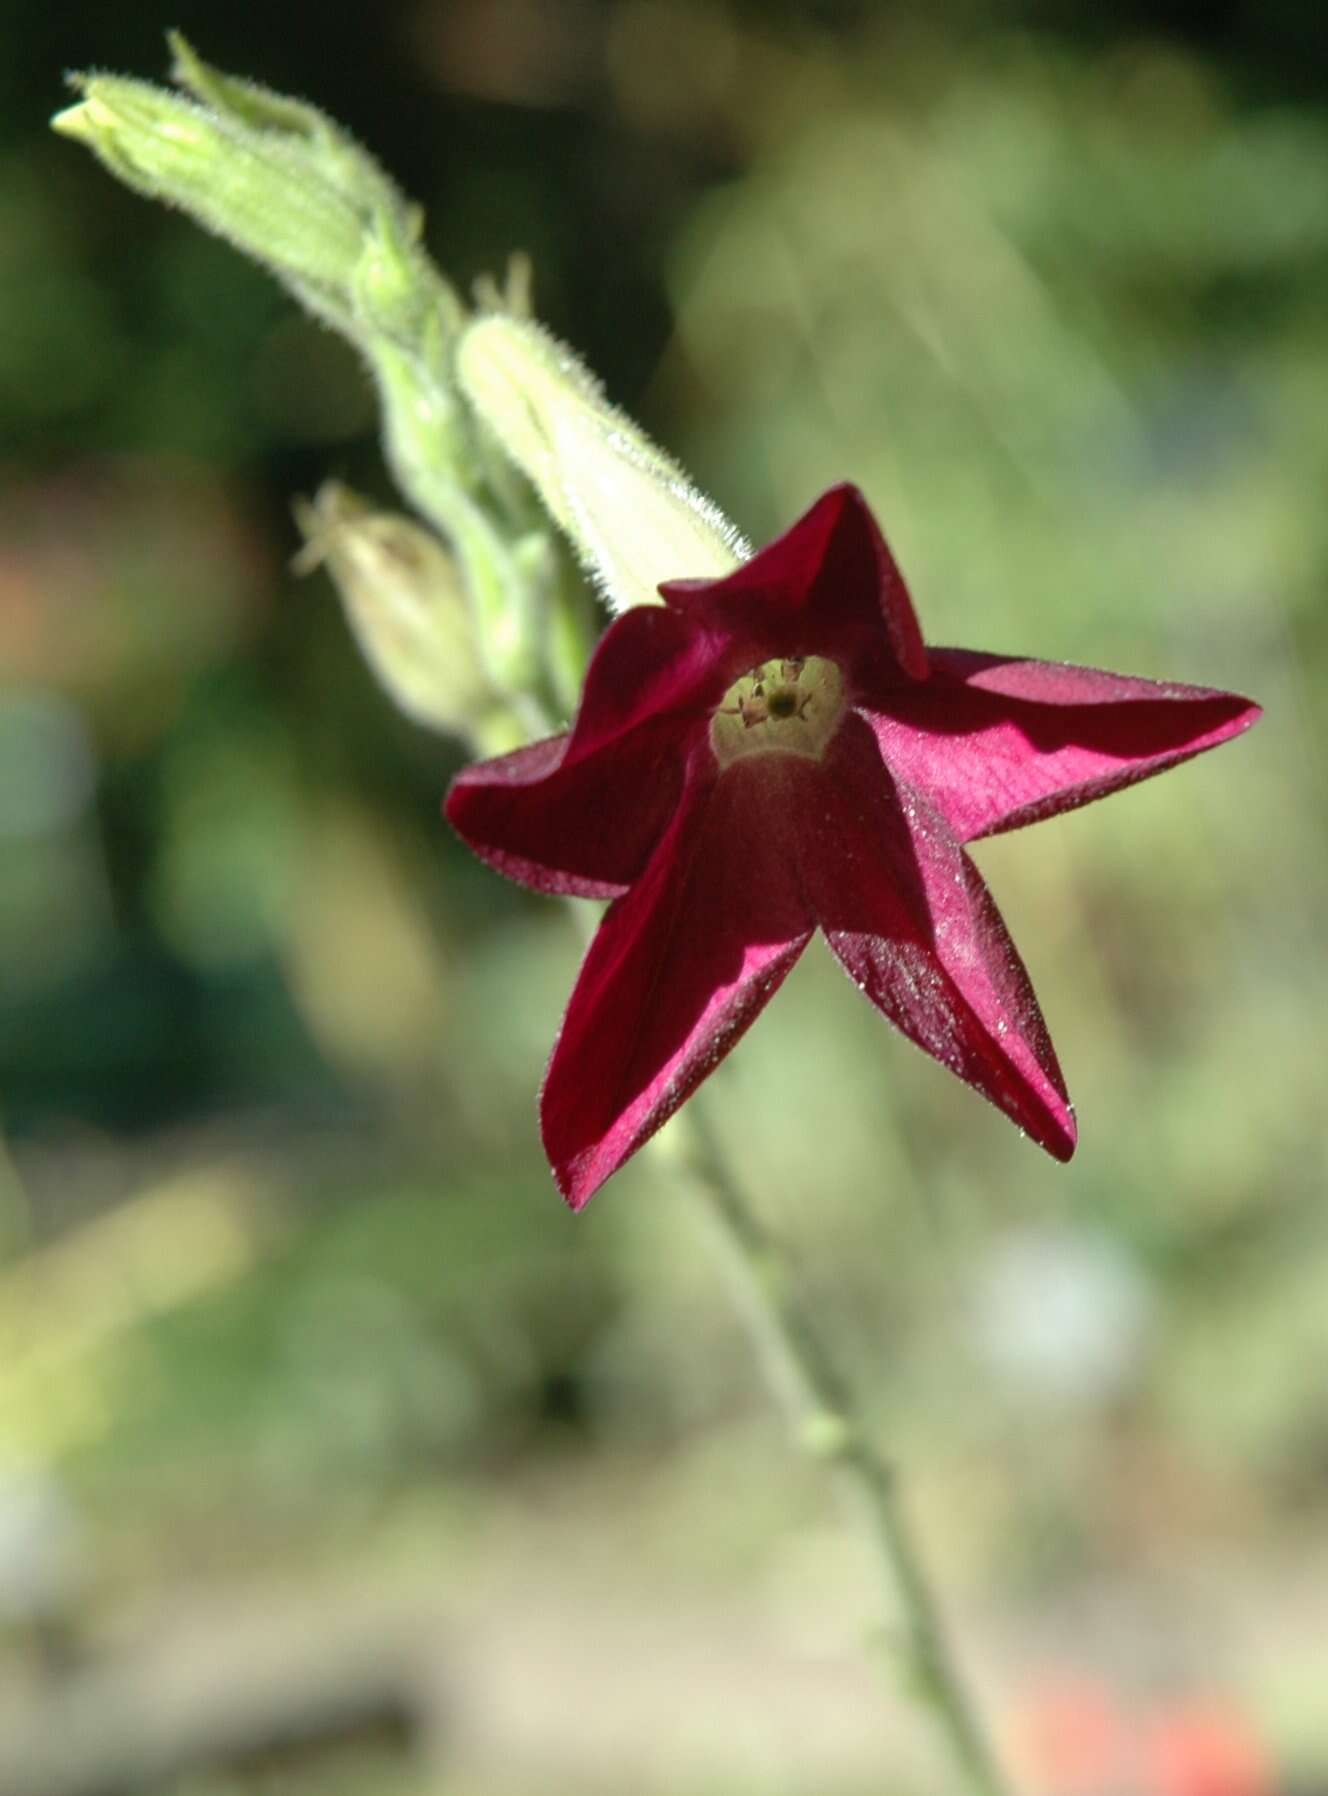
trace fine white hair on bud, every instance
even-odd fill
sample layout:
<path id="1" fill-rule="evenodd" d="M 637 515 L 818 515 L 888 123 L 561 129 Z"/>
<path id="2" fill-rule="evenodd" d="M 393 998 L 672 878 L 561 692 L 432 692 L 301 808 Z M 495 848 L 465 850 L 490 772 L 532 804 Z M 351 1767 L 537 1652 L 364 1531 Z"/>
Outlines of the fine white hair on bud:
<path id="1" fill-rule="evenodd" d="M 717 578 L 729 573 L 752 553 L 751 547 L 717 507 L 691 484 L 682 470 L 644 435 L 631 419 L 608 402 L 598 381 L 575 355 L 538 324 L 500 313 L 479 318 L 464 328 L 456 350 L 456 376 L 470 406 L 536 488 L 546 508 L 564 530 L 614 612 L 658 600 L 658 584 L 671 578 Z"/>

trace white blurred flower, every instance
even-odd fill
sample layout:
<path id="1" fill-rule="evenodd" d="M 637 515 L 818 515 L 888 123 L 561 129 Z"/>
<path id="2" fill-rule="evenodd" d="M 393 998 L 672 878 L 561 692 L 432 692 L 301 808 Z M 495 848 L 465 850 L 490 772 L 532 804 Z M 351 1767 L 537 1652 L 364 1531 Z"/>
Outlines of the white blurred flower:
<path id="1" fill-rule="evenodd" d="M 64 1611 L 80 1579 L 81 1557 L 76 1516 L 60 1481 L 46 1469 L 0 1460 L 0 1620 L 10 1623 L 41 1621 Z"/>
<path id="2" fill-rule="evenodd" d="M 980 1276 L 974 1309 L 974 1332 L 978 1351 L 997 1376 L 1031 1398 L 1091 1408 L 1111 1400 L 1133 1381 L 1145 1350 L 1153 1311 L 1153 1294 L 1141 1269 L 1115 1242 L 1100 1234 L 1068 1228 L 1028 1228 L 1012 1231 L 993 1249 Z"/>

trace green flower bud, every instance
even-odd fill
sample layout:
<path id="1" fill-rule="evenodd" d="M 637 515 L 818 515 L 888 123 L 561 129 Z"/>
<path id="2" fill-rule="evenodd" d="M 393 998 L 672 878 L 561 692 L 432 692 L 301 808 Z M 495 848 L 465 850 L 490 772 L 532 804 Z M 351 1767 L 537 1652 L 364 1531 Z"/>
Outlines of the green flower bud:
<path id="1" fill-rule="evenodd" d="M 729 572 L 752 552 L 734 528 L 632 421 L 608 403 L 597 381 L 569 350 L 532 322 L 500 314 L 477 319 L 464 329 L 456 353 L 456 378 L 473 409 L 535 486 L 549 512 L 563 528 L 615 611 L 657 600 L 657 585 L 670 577 L 718 577 Z"/>
<path id="2" fill-rule="evenodd" d="M 419 237 L 420 209 L 408 203 L 374 157 L 322 112 L 304 101 L 276 93 L 246 79 L 225 74 L 206 63 L 179 32 L 166 33 L 173 56 L 171 77 L 221 119 L 244 132 L 270 133 L 306 150 L 310 166 L 367 218 L 385 210 L 400 218 L 413 237 Z"/>
<path id="3" fill-rule="evenodd" d="M 54 129 L 87 145 L 126 184 L 151 197 L 179 205 L 206 227 L 261 261 L 294 286 L 331 298 L 347 290 L 361 249 L 362 224 L 353 204 L 318 174 L 302 141 L 243 129 L 218 118 L 199 105 L 148 84 L 117 76 L 74 77 L 83 100 L 53 118 Z"/>
<path id="4" fill-rule="evenodd" d="M 338 591 L 355 638 L 378 679 L 400 709 L 420 724 L 473 739 L 492 739 L 489 727 L 502 704 L 479 662 L 463 578 L 454 558 L 431 533 L 404 516 L 378 510 L 337 482 L 327 482 L 312 501 L 297 501 L 295 517 L 307 544 L 295 562 L 300 573 L 325 564 Z"/>

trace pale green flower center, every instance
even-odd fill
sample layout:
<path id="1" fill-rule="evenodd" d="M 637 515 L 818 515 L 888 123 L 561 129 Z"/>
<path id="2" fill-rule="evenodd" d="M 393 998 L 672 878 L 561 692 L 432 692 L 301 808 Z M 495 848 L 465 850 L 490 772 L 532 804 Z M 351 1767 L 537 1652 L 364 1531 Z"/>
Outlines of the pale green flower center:
<path id="1" fill-rule="evenodd" d="M 743 757 L 768 752 L 791 753 L 815 760 L 821 759 L 846 710 L 843 675 L 835 661 L 816 656 L 773 660 L 754 668 L 731 686 L 710 721 L 711 746 L 722 769 Z"/>

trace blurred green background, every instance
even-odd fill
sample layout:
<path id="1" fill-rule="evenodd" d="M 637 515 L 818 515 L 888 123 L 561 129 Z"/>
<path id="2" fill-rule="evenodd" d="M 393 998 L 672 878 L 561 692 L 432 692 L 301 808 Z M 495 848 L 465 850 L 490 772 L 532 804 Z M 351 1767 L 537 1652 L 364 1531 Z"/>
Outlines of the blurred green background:
<path id="1" fill-rule="evenodd" d="M 0 1654 L 0 1658 L 0 1786 L 7 1796 L 532 1796 L 536 1792 L 810 1796 L 942 1789 L 922 1731 L 878 1679 L 873 1568 L 818 1471 L 789 1452 L 691 1202 L 642 1160 L 573 1221 L 542 1166 L 533 1100 L 578 954 L 566 917 L 471 862 L 437 817 L 457 750 L 399 720 L 368 680 L 324 579 L 293 580 L 290 499 L 332 474 L 385 496 L 368 393 L 351 356 L 228 250 L 127 193 L 45 125 L 69 65 L 161 76 L 169 23 L 218 63 L 325 105 L 426 204 L 435 255 L 460 284 L 530 251 L 539 310 L 758 542 L 847 476 L 877 504 L 932 639 L 1246 690 L 1268 713 L 1249 740 L 1073 817 L 982 846 L 980 858 L 1033 973 L 1082 1117 L 1079 1157 L 1062 1170 L 882 1025 L 816 952 L 714 1083 L 713 1115 L 763 1212 L 794 1241 L 815 1308 L 894 1452 L 990 1715 L 1029 1793 L 1242 1796 L 1328 1788 L 1328 1174 L 1323 717 L 1328 651 L 1328 50 L 1316 4 L 955 0 L 933 7 L 683 0 L 413 0 L 372 8 L 0 4 Z M 1229 1781 L 1192 1780 L 1205 1750 Z"/>

